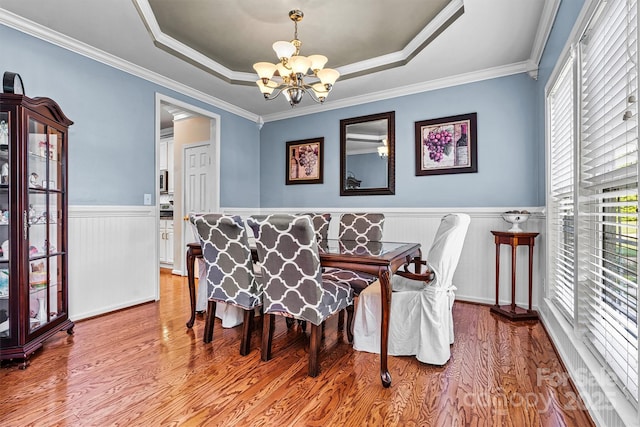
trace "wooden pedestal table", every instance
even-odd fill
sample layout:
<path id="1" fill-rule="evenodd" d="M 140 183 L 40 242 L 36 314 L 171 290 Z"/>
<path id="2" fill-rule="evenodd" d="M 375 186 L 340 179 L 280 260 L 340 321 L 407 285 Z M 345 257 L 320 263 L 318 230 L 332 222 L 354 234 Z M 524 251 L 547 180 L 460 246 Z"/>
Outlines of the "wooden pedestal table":
<path id="1" fill-rule="evenodd" d="M 533 262 L 533 252 L 534 242 L 539 233 L 490 231 L 495 236 L 496 252 L 496 304 L 490 308 L 492 312 L 505 316 L 511 320 L 538 320 L 538 313 L 532 309 L 532 284 Z M 522 308 L 516 305 L 515 301 L 516 289 L 516 260 L 517 246 L 528 246 L 529 254 L 528 291 L 528 309 Z M 505 305 L 499 305 L 500 262 L 500 250 L 502 244 L 510 245 L 512 257 L 511 262 L 512 266 L 511 289 L 511 304 Z"/>

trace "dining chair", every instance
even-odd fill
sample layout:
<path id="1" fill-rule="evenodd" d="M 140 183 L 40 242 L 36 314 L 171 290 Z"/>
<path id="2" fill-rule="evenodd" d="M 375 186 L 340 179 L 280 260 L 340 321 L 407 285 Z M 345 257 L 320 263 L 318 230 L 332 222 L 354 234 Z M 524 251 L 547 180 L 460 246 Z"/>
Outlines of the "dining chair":
<path id="1" fill-rule="evenodd" d="M 328 233 L 331 217 L 331 213 L 314 213 L 303 212 L 295 215 L 300 215 L 309 216 L 312 221 L 313 228 L 315 232 L 319 250 L 321 252 L 326 249 L 327 245 Z M 291 318 L 286 318 L 287 327 L 290 328 L 295 324 L 295 320 Z M 306 332 L 306 321 L 298 320 L 298 323 L 302 329 L 302 330 Z M 342 312 L 340 313 L 339 330 L 342 330 L 344 322 Z"/>
<path id="2" fill-rule="evenodd" d="M 327 240 L 330 222 L 332 217 L 330 213 L 300 213 L 296 215 L 305 215 L 310 217 L 312 221 L 312 225 L 315 232 L 318 244 Z"/>
<path id="3" fill-rule="evenodd" d="M 321 326 L 326 319 L 353 304 L 353 290 L 347 285 L 323 279 L 316 235 L 310 217 L 305 215 L 300 216 L 281 214 L 250 216 L 247 221 L 255 236 L 258 255 L 262 267 L 263 293 L 263 314 L 262 361 L 271 360 L 271 347 L 275 323 L 275 314 L 311 323 L 308 376 L 315 377 L 319 372 L 319 355 L 321 339 Z"/>
<path id="4" fill-rule="evenodd" d="M 345 213 L 340 216 L 339 232 L 338 236 L 340 248 L 342 252 L 351 253 L 367 253 L 371 245 L 382 241 L 384 220 L 385 220 L 384 214 L 378 213 Z M 327 279 L 342 283 L 347 284 L 353 289 L 356 297 L 360 294 L 360 292 L 378 279 L 377 275 L 341 268 L 332 267 L 324 269 L 324 275 Z M 347 309 L 347 335 L 349 342 L 353 342 L 353 335 L 351 327 L 353 320 L 353 305 Z"/>
<path id="5" fill-rule="evenodd" d="M 340 221 L 338 238 L 341 244 L 341 250 L 350 253 L 366 252 L 371 242 L 381 242 L 384 222 L 384 214 L 378 213 L 346 213 L 341 215 Z M 376 275 L 340 268 L 327 268 L 324 272 L 326 277 L 336 281 L 347 283 L 353 288 L 356 295 L 358 294 L 377 279 Z"/>
<path id="6" fill-rule="evenodd" d="M 438 365 L 444 365 L 450 358 L 450 346 L 454 341 L 452 308 L 455 297 L 452 280 L 461 255 L 465 238 L 471 218 L 465 214 L 448 214 L 442 218 L 426 260 L 419 260 L 416 268 L 416 260 L 410 260 L 392 276 L 392 291 L 388 341 L 388 355 L 415 355 L 420 362 Z M 376 282 L 360 293 L 354 321 L 354 349 L 375 353 L 380 353 L 381 297 L 380 283 Z M 426 271 L 421 271 L 420 265 L 426 265 Z"/>
<path id="7" fill-rule="evenodd" d="M 244 310 L 234 305 L 218 302 L 215 309 L 215 317 L 221 320 L 221 324 L 223 328 L 233 328 L 243 323 L 244 315 Z M 203 257 L 199 257 L 196 261 L 198 268 L 198 282 L 196 290 L 196 313 L 206 313 L 207 309 L 209 292 L 206 277 L 207 265 Z M 199 235 L 191 217 L 200 216 L 206 214 L 205 211 L 200 213 L 190 213 L 189 216 L 191 227 L 195 240 L 199 242 Z M 254 271 L 257 269 L 254 263 Z"/>
<path id="8" fill-rule="evenodd" d="M 256 280 L 251 252 L 248 242 L 246 229 L 242 217 L 217 214 L 205 214 L 201 215 L 191 215 L 190 219 L 194 225 L 202 247 L 203 258 L 206 265 L 206 279 L 208 287 L 208 306 L 203 341 L 207 343 L 212 342 L 216 308 L 218 301 L 243 309 L 244 313 L 242 336 L 240 350 L 240 355 L 247 355 L 250 350 L 250 337 L 253 324 L 255 309 L 262 305 L 262 286 L 260 280 Z"/>

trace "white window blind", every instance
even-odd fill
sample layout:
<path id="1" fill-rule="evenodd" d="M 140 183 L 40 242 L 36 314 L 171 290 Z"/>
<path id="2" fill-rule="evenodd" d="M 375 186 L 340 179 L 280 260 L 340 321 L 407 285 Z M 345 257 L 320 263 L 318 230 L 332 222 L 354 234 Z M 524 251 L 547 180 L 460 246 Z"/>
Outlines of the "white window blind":
<path id="1" fill-rule="evenodd" d="M 550 298 L 570 321 L 574 319 L 575 238 L 574 219 L 574 157 L 575 148 L 574 141 L 575 123 L 574 112 L 575 108 L 574 97 L 574 61 L 572 55 L 566 62 L 547 98 L 549 141 L 549 175 L 550 186 L 548 219 L 549 235 L 549 256 L 554 262 L 550 263 Z"/>
<path id="2" fill-rule="evenodd" d="M 586 252 L 584 257 L 579 252 L 580 304 L 580 317 L 587 344 L 630 399 L 638 402 L 638 279 L 637 228 L 638 192 L 637 40 L 637 0 L 608 0 L 594 20 L 580 43 L 581 63 L 581 114 L 579 230 L 580 248 Z"/>

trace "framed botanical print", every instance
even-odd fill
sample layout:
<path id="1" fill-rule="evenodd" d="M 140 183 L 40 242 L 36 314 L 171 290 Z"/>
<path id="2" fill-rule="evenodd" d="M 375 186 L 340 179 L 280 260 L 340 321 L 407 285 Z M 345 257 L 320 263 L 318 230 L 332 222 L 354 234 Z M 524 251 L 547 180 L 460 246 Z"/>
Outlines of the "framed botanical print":
<path id="1" fill-rule="evenodd" d="M 470 173 L 477 172 L 477 132 L 476 127 L 477 117 L 476 113 L 467 114 L 415 122 L 416 175 L 430 175 L 464 173 Z"/>
<path id="2" fill-rule="evenodd" d="M 324 137 L 310 139 L 286 142 L 286 185 L 297 184 L 314 184 L 323 183 L 323 159 L 324 155 L 323 151 Z"/>

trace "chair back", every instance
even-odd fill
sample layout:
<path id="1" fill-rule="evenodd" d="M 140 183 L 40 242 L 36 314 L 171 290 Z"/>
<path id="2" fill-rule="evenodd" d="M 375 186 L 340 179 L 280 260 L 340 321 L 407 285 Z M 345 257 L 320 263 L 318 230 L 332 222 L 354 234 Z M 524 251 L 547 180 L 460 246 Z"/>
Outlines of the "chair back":
<path id="1" fill-rule="evenodd" d="M 346 213 L 341 215 L 340 219 L 339 234 L 339 239 L 344 240 L 351 240 L 361 242 L 366 242 L 371 241 L 378 242 L 382 241 L 382 236 L 384 221 L 384 214 L 378 213 Z"/>
<path id="2" fill-rule="evenodd" d="M 253 264 L 245 226 L 241 217 L 218 214 L 198 214 L 190 216 L 190 220 L 194 226 L 202 248 L 203 258 L 206 264 L 206 276 L 209 299 L 233 304 L 248 309 L 262 305 L 262 287 L 260 281 L 256 280 L 253 271 Z"/>
<path id="3" fill-rule="evenodd" d="M 470 221 L 469 214 L 446 214 L 442 219 L 427 257 L 428 266 L 434 273 L 434 280 L 431 284 L 438 287 L 447 288 L 451 287 L 453 276 L 457 267 Z"/>
<path id="4" fill-rule="evenodd" d="M 328 236 L 329 226 L 331 218 L 331 213 L 301 213 L 297 215 L 305 215 L 311 217 L 313 227 L 315 231 L 318 244 L 327 240 Z"/>
<path id="5" fill-rule="evenodd" d="M 282 314 L 319 324 L 330 314 L 330 308 L 325 305 L 325 301 L 320 260 L 315 232 L 310 217 L 305 215 L 300 216 L 281 214 L 250 216 L 246 222 L 252 229 L 256 239 L 256 245 L 262 268 L 262 276 L 264 289 L 263 298 L 264 314 Z"/>

